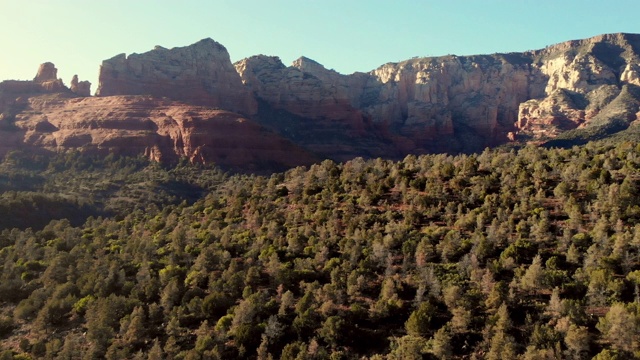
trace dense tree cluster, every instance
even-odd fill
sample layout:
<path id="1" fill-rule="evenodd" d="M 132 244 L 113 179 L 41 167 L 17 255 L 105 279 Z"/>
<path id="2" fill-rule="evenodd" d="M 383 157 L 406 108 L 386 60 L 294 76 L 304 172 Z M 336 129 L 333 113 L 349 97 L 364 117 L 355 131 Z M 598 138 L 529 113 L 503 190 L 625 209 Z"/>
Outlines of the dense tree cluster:
<path id="1" fill-rule="evenodd" d="M 120 218 L 135 209 L 147 208 L 152 204 L 161 207 L 168 204 L 179 203 L 184 200 L 192 202 L 200 198 L 210 189 L 225 179 L 226 175 L 220 169 L 189 164 L 182 162 L 171 167 L 165 167 L 141 157 L 137 158 L 118 157 L 111 154 L 105 157 L 88 156 L 76 151 L 70 151 L 61 155 L 47 156 L 12 150 L 0 163 L 0 229 L 21 228 L 41 229 L 53 219 L 66 219 L 76 226 L 83 224 L 88 216 L 114 216 Z"/>
<path id="2" fill-rule="evenodd" d="M 0 239 L 0 358 L 105 359 L 519 359 L 626 359 L 640 356 L 640 147 L 629 141 L 614 146 L 595 143 L 569 149 L 547 149 L 530 146 L 517 151 L 486 151 L 481 154 L 410 156 L 399 162 L 356 159 L 340 165 L 330 161 L 268 177 L 241 175 L 194 180 L 210 184 L 208 194 L 196 202 L 134 209 L 123 217 L 93 216 L 80 226 L 56 219 L 40 230 L 3 230 Z"/>

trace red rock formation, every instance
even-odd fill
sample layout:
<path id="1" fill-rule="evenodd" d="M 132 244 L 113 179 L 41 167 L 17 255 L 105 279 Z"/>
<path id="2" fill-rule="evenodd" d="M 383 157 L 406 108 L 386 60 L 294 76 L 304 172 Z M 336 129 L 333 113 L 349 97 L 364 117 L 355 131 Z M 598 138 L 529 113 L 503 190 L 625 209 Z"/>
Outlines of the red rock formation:
<path id="1" fill-rule="evenodd" d="M 65 90 L 66 88 L 61 80 L 57 78 L 57 70 L 53 63 L 47 62 L 40 65 L 36 76 L 33 81 L 34 83 L 39 84 L 42 89 L 48 92 L 57 92 Z"/>
<path id="2" fill-rule="evenodd" d="M 517 133 L 528 135 L 536 139 L 545 139 L 554 138 L 564 131 L 579 127 L 591 126 L 592 119 L 600 118 L 600 123 L 607 120 L 599 112 L 620 95 L 621 89 L 628 85 L 636 86 L 640 84 L 638 73 L 638 64 L 640 60 L 640 35 L 628 34 L 606 34 L 587 39 L 570 41 L 550 46 L 542 50 L 530 52 L 531 57 L 538 60 L 534 65 L 547 79 L 545 94 L 520 104 L 519 113 L 515 126 Z M 634 117 L 632 108 L 617 114 L 619 118 Z"/>
<path id="3" fill-rule="evenodd" d="M 2 102 L 6 105 L 8 103 L 13 103 L 18 95 L 28 96 L 40 93 L 63 93 L 69 90 L 63 83 L 61 79 L 57 79 L 57 70 L 53 63 L 47 62 L 40 65 L 37 73 L 35 77 L 32 81 L 24 81 L 8 80 L 0 82 L 0 102 Z"/>
<path id="4" fill-rule="evenodd" d="M 89 95 L 89 84 L 73 77 L 70 90 L 57 78 L 57 71 L 51 63 L 43 63 L 33 81 L 7 81 L 0 83 L 0 128 L 3 132 L 1 146 L 38 146 L 53 150 L 77 147 L 90 151 L 116 151 L 134 154 L 143 153 L 156 160 L 185 156 L 195 161 L 212 161 L 231 166 L 272 163 L 290 166 L 308 162 L 311 157 L 301 147 L 320 156 L 342 161 L 358 156 L 400 158 L 407 154 L 440 151 L 471 151 L 524 138 L 538 140 L 556 136 L 566 130 L 602 124 L 614 118 L 618 121 L 636 121 L 640 98 L 640 35 L 612 34 L 554 45 L 539 51 L 477 56 L 451 56 L 420 58 L 386 64 L 368 73 L 339 74 L 304 56 L 286 68 L 277 57 L 256 56 L 231 64 L 226 49 L 209 38 L 190 46 L 171 49 L 159 47 L 144 54 L 119 55 L 102 63 L 97 98 L 78 98 Z"/>
<path id="5" fill-rule="evenodd" d="M 257 104 L 242 83 L 230 60 L 227 50 L 220 44 L 210 39 L 205 39 L 189 46 L 170 49 L 158 47 L 151 51 L 141 54 L 132 54 L 128 56 L 121 54 L 103 62 L 100 68 L 99 83 L 96 96 L 126 95 L 150 95 L 169 98 L 193 104 L 230 110 L 247 115 L 256 114 Z"/>
<path id="6" fill-rule="evenodd" d="M 80 96 L 86 97 L 90 96 L 90 89 L 91 83 L 88 81 L 78 81 L 78 76 L 74 75 L 71 81 L 70 86 L 70 90 L 74 93 Z"/>
<path id="7" fill-rule="evenodd" d="M 258 98 L 274 108 L 308 119 L 318 128 L 328 127 L 328 120 L 354 125 L 361 118 L 366 130 L 377 129 L 374 136 L 393 143 L 396 150 L 406 152 L 477 150 L 486 146 L 500 144 L 515 138 L 517 133 L 524 133 L 538 137 L 553 137 L 564 131 L 580 126 L 589 126 L 589 122 L 612 97 L 601 103 L 599 94 L 605 86 L 640 85 L 640 35 L 610 34 L 551 46 L 543 50 L 518 53 L 475 56 L 450 56 L 427 58 L 416 58 L 398 63 L 386 64 L 367 74 L 340 75 L 305 57 L 296 60 L 292 66 L 286 68 L 277 57 L 253 56 L 235 64 L 244 82 Z M 582 104 L 557 102 L 558 91 L 569 91 L 585 98 Z M 464 137 L 462 144 L 457 140 Z M 330 157 L 335 154 L 323 153 Z"/>
<path id="8" fill-rule="evenodd" d="M 589 120 L 595 115 L 595 111 L 586 111 L 584 104 L 577 104 L 572 97 L 581 98 L 579 94 L 572 94 L 569 90 L 557 89 L 546 97 L 541 99 L 532 99 L 525 102 L 521 103 L 519 108 L 518 119 L 515 125 L 519 133 L 530 135 L 534 138 L 553 138 L 565 131 L 577 128 Z"/>
<path id="9" fill-rule="evenodd" d="M 256 118 L 259 122 L 266 124 L 279 133 L 290 138 L 296 143 L 324 156 L 339 160 L 344 160 L 367 153 L 382 156 L 395 151 L 379 144 L 363 145 L 367 137 L 371 137 L 372 130 L 365 115 L 357 106 L 358 94 L 352 93 L 362 91 L 367 75 L 347 77 L 326 69 L 321 65 L 307 58 L 300 58 L 290 67 L 285 67 L 279 58 L 260 55 L 245 59 L 234 64 L 245 85 L 259 100 L 273 111 L 261 111 Z M 279 119 L 280 110 L 292 115 L 297 119 Z"/>
<path id="10" fill-rule="evenodd" d="M 47 62 L 40 65 L 37 73 L 35 79 L 34 77 L 34 82 L 38 83 L 42 83 L 48 81 L 57 80 L 57 69 L 54 64 L 50 62 Z"/>
<path id="11" fill-rule="evenodd" d="M 15 116 L 15 129 L 0 131 L 0 137 L 11 140 L 2 144 L 0 150 L 2 154 L 14 147 L 21 146 L 38 147 L 54 151 L 77 148 L 87 152 L 102 153 L 112 152 L 130 155 L 144 154 L 158 161 L 173 161 L 181 157 L 186 157 L 195 162 L 214 163 L 229 167 L 248 170 L 280 169 L 313 163 L 316 159 L 287 140 L 267 131 L 256 123 L 235 113 L 146 96 L 120 96 L 77 98 L 66 98 L 62 96 L 41 95 L 29 98 L 26 108 Z"/>
<path id="12" fill-rule="evenodd" d="M 517 118 L 518 105 L 535 93 L 542 95 L 544 86 L 531 79 L 532 69 L 504 56 L 450 57 L 415 59 L 396 64 L 387 64 L 367 74 L 342 75 L 326 69 L 314 61 L 303 57 L 295 61 L 291 67 L 285 67 L 277 57 L 255 56 L 236 63 L 236 67 L 244 82 L 258 98 L 276 109 L 281 109 L 304 118 L 312 119 L 313 125 L 321 127 L 321 122 L 338 121 L 352 129 L 375 130 L 382 141 L 372 142 L 366 151 L 373 151 L 384 143 L 391 142 L 400 156 L 412 152 L 446 151 L 453 149 L 443 139 L 456 137 L 454 122 L 463 123 L 465 128 L 475 131 L 484 141 L 477 148 L 506 141 L 506 135 Z M 324 153 L 333 158 L 334 153 Z"/>
<path id="13" fill-rule="evenodd" d="M 316 62 L 307 58 L 302 57 L 295 61 L 291 67 L 285 67 L 277 57 L 269 57 L 261 55 L 245 59 L 234 64 L 241 77 L 244 84 L 259 98 L 266 101 L 275 109 L 284 109 L 295 115 L 307 118 L 322 118 L 330 120 L 340 120 L 353 123 L 354 126 L 361 126 L 362 115 L 357 108 L 357 100 L 367 79 L 365 74 L 356 75 L 349 77 L 340 74 L 332 70 L 328 70 Z"/>
<path id="14" fill-rule="evenodd" d="M 52 94 L 57 94 L 62 97 L 70 95 L 69 91 L 64 85 L 60 79 L 56 79 L 57 74 L 57 70 L 52 63 L 48 62 L 40 65 L 36 77 L 31 81 L 18 81 L 12 80 L 0 82 L 0 128 L 12 128 L 12 122 L 15 115 L 23 111 L 28 102 L 28 98 L 32 96 L 45 93 Z M 11 135 L 3 139 L 4 145 L 13 144 Z M 19 146 L 20 142 L 14 145 Z"/>

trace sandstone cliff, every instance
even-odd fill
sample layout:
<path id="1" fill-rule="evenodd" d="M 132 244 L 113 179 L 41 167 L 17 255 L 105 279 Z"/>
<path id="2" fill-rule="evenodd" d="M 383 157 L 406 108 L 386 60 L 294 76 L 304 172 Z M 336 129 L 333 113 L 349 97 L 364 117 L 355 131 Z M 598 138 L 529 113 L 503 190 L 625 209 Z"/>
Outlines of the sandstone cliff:
<path id="1" fill-rule="evenodd" d="M 520 104 L 518 118 L 514 129 L 521 134 L 538 139 L 546 139 L 555 137 L 568 130 L 593 126 L 602 126 L 611 121 L 622 121 L 628 124 L 635 119 L 640 99 L 634 90 L 640 83 L 637 69 L 640 62 L 640 35 L 630 34 L 607 34 L 583 40 L 569 41 L 529 53 L 533 65 L 547 81 L 544 95 L 527 101 Z"/>
<path id="2" fill-rule="evenodd" d="M 369 135 L 383 140 L 370 144 L 374 147 L 391 142 L 396 153 L 479 150 L 485 146 L 501 144 L 517 137 L 541 139 L 555 137 L 564 131 L 587 125 L 625 84 L 636 87 L 640 82 L 639 47 L 640 35 L 612 34 L 554 45 L 542 50 L 518 53 L 471 56 L 451 56 L 413 59 L 397 63 L 386 64 L 366 74 L 341 75 L 303 57 L 287 68 L 276 57 L 256 56 L 235 63 L 243 81 L 260 101 L 274 108 L 312 121 L 311 126 L 320 127 L 319 123 L 340 119 L 350 129 L 365 129 Z"/>
<path id="3" fill-rule="evenodd" d="M 132 54 L 128 56 L 121 54 L 103 62 L 100 68 L 99 83 L 96 96 L 126 95 L 150 95 L 169 98 L 193 104 L 229 110 L 248 115 L 256 114 L 256 102 L 243 85 L 230 60 L 229 55 L 225 47 L 211 39 L 204 39 L 190 46 L 168 49 L 158 46 L 154 50 L 141 54 Z"/>
<path id="4" fill-rule="evenodd" d="M 325 69 L 322 65 L 304 57 L 297 60 L 289 67 L 284 66 L 279 58 L 260 55 L 239 61 L 235 66 L 244 84 L 256 97 L 261 105 L 256 120 L 298 143 L 323 156 L 339 160 L 344 160 L 359 156 L 383 156 L 396 155 L 394 148 L 370 141 L 376 136 L 363 112 L 358 107 L 358 99 L 368 78 L 364 73 L 346 77 L 334 71 Z"/>
<path id="5" fill-rule="evenodd" d="M 150 95 L 121 95 L 89 97 L 90 83 L 73 78 L 69 89 L 57 77 L 57 70 L 52 63 L 43 63 L 33 81 L 0 81 L 0 157 L 14 149 L 25 148 L 49 151 L 76 149 L 91 153 L 114 153 L 132 155 L 144 154 L 153 160 L 173 162 L 184 156 L 194 162 L 215 163 L 228 168 L 250 171 L 280 170 L 300 165 L 310 164 L 318 159 L 305 150 L 293 144 L 288 140 L 265 129 L 254 121 L 239 114 L 209 106 L 199 106 Z M 239 82 L 238 73 L 233 72 Z"/>
<path id="6" fill-rule="evenodd" d="M 71 97 L 75 95 L 63 84 L 62 80 L 57 78 L 57 70 L 53 63 L 48 62 L 40 65 L 36 75 L 33 80 L 22 81 L 10 80 L 0 82 L 0 128 L 13 128 L 13 120 L 16 115 L 25 109 L 28 102 L 29 97 L 44 94 L 57 94 L 62 97 Z M 3 139 L 6 144 L 10 139 Z"/>
<path id="7" fill-rule="evenodd" d="M 57 78 L 57 69 L 52 62 L 47 62 L 40 65 L 34 79 L 25 81 L 8 80 L 0 82 L 0 101 L 5 100 L 4 106 L 6 101 L 13 102 L 16 96 L 30 96 L 35 94 L 48 93 L 72 93 L 81 96 L 90 96 L 90 82 L 86 81 L 79 81 L 77 74 L 71 79 L 71 88 L 66 87 L 61 79 Z"/>
<path id="8" fill-rule="evenodd" d="M 55 151 L 76 148 L 93 153 L 114 153 L 132 155 L 144 154 L 156 161 L 174 161 L 184 156 L 194 162 L 208 163 L 212 162 L 230 168 L 249 170 L 284 169 L 303 164 L 309 164 L 316 160 L 309 153 L 278 136 L 266 131 L 256 123 L 235 113 L 146 96 L 121 96 L 72 98 L 56 95 L 40 95 L 29 98 L 23 110 L 15 116 L 12 129 L 0 129 L 0 137 L 4 139 L 0 147 L 0 155 L 16 147 L 25 146 Z"/>
<path id="9" fill-rule="evenodd" d="M 519 104 L 529 99 L 544 96 L 545 81 L 539 76 L 531 76 L 535 71 L 529 63 L 519 55 L 490 56 L 422 58 L 387 64 L 369 73 L 339 74 L 303 57 L 287 68 L 275 57 L 257 56 L 239 61 L 235 65 L 244 83 L 260 101 L 273 108 L 310 120 L 310 127 L 320 127 L 324 123 L 339 121 L 356 141 L 363 136 L 378 141 L 369 142 L 369 155 L 376 155 L 376 150 L 391 142 L 392 151 L 385 149 L 387 155 L 402 156 L 407 153 L 477 149 L 506 141 L 507 133 L 512 130 L 517 119 Z M 321 144 L 309 144 L 312 148 L 331 157 L 336 157 L 335 153 L 324 153 L 319 147 L 332 139 L 315 137 Z M 474 135 L 476 144 L 461 144 L 457 136 Z"/>
<path id="10" fill-rule="evenodd" d="M 570 41 L 523 53 L 415 58 L 397 63 L 389 63 L 367 73 L 341 74 L 326 68 L 314 60 L 302 57 L 286 67 L 277 57 L 257 55 L 232 64 L 225 48 L 209 38 L 189 46 L 170 49 L 159 47 L 143 54 L 119 55 L 102 63 L 97 97 L 88 97 L 91 85 L 74 77 L 68 89 L 57 76 L 57 70 L 52 63 L 43 63 L 33 81 L 5 81 L 0 84 L 0 127 L 3 151 L 18 146 L 41 147 L 52 150 L 79 148 L 89 151 L 114 151 L 131 154 L 143 153 L 156 160 L 186 157 L 194 161 L 214 162 L 233 167 L 254 168 L 276 163 L 279 168 L 309 163 L 315 159 L 330 158 L 341 161 L 358 156 L 396 158 L 412 153 L 476 151 L 511 141 L 545 141 L 574 135 L 581 131 L 582 137 L 622 130 L 637 121 L 640 110 L 640 34 L 609 34 L 582 40 Z"/>

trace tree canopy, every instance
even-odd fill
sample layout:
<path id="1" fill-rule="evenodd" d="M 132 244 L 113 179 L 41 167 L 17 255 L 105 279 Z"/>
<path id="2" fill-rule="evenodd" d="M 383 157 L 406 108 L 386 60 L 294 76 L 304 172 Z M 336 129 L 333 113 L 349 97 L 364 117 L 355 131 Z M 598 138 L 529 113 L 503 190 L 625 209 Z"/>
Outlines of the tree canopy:
<path id="1" fill-rule="evenodd" d="M 447 359 L 632 358 L 640 356 L 640 146 L 632 141 L 615 144 L 593 143 L 569 149 L 526 147 L 519 150 L 485 150 L 482 154 L 408 156 L 401 161 L 355 159 L 340 165 L 331 161 L 268 176 L 223 174 L 219 169 L 184 164 L 167 169 L 140 159 L 114 158 L 104 161 L 70 153 L 47 160 L 26 154 L 9 154 L 2 163 L 0 210 L 4 220 L 0 237 L 0 358 L 215 359 Z"/>

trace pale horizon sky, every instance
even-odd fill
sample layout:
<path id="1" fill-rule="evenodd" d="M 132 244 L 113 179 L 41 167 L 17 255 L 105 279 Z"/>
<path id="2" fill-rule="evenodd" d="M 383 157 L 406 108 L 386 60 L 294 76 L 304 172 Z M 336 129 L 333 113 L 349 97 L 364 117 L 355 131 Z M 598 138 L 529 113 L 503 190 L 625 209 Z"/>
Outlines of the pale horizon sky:
<path id="1" fill-rule="evenodd" d="M 205 38 L 212 38 L 225 46 L 234 62 L 253 55 L 263 54 L 280 57 L 286 66 L 301 56 L 305 56 L 341 73 L 368 72 L 388 62 L 397 62 L 416 56 L 465 55 L 534 50 L 563 41 L 586 38 L 606 33 L 640 33 L 640 1 L 634 0 L 405 0 L 207 0 L 168 1 L 164 0 L 120 0 L 98 1 L 74 0 L 0 0 L 0 22 L 4 30 L 0 42 L 0 79 L 30 80 L 35 76 L 39 64 L 50 61 L 58 67 L 58 76 L 68 86 L 74 74 L 92 83 L 91 92 L 96 92 L 100 62 L 119 54 L 143 53 L 158 45 L 168 48 L 186 46 Z"/>

